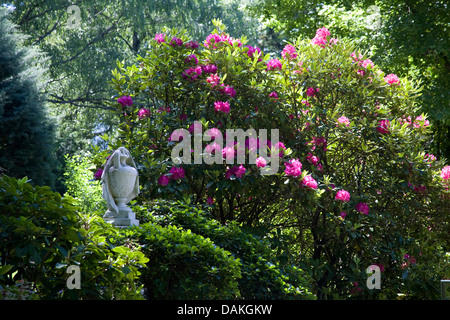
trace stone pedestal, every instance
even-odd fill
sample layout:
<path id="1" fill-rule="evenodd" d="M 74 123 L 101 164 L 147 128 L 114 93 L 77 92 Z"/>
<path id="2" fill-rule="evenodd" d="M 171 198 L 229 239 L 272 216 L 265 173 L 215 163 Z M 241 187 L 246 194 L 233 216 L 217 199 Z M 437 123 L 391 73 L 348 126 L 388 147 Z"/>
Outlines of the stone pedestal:
<path id="1" fill-rule="evenodd" d="M 105 213 L 104 218 L 106 222 L 118 227 L 137 226 L 139 225 L 139 220 L 137 220 L 135 214 L 126 204 L 126 198 L 115 198 L 118 210 L 118 214 L 114 217 L 110 217 L 109 210 Z"/>

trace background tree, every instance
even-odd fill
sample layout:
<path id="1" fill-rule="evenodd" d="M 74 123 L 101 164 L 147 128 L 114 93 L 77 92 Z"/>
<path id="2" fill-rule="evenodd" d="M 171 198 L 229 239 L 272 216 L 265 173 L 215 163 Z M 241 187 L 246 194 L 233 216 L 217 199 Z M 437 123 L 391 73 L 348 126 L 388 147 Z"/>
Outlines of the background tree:
<path id="1" fill-rule="evenodd" d="M 212 26 L 211 22 L 212 18 L 220 18 L 230 26 L 228 31 L 237 37 L 245 33 L 252 36 L 258 33 L 258 23 L 241 9 L 246 1 L 197 0 L 193 1 L 170 0 L 158 1 L 135 0 L 101 1 L 74 1 L 70 3 L 62 0 L 33 0 L 31 1 L 11 1 L 10 7 L 13 21 L 18 24 L 21 30 L 31 36 L 26 43 L 37 45 L 50 56 L 50 80 L 46 89 L 49 95 L 50 111 L 57 119 L 58 126 L 59 156 L 62 162 L 65 154 L 85 154 L 93 138 L 104 133 L 112 133 L 112 128 L 117 126 L 117 118 L 111 114 L 108 104 L 115 93 L 104 85 L 105 79 L 109 79 L 111 70 L 115 67 L 117 60 L 132 60 L 138 55 L 142 55 L 156 32 L 165 26 L 186 28 L 195 36 L 199 38 L 205 37 Z M 80 7 L 80 28 L 67 28 L 68 23 L 74 18 L 75 12 L 68 10 L 70 4 Z"/>
<path id="2" fill-rule="evenodd" d="M 37 184 L 53 185 L 57 163 L 53 156 L 54 128 L 50 123 L 46 107 L 45 97 L 42 93 L 45 82 L 45 78 L 47 70 L 45 66 L 47 59 L 35 46 L 24 46 L 25 38 L 8 19 L 6 9 L 0 7 L 0 166 L 7 170 L 6 174 L 17 177 L 27 176 Z"/>
<path id="3" fill-rule="evenodd" d="M 283 38 L 290 38 L 300 35 L 312 37 L 317 28 L 324 26 L 339 38 L 351 38 L 362 48 L 369 50 L 373 56 L 372 60 L 386 71 L 409 77 L 414 80 L 420 80 L 424 89 L 418 99 L 423 112 L 427 112 L 436 125 L 432 128 L 435 134 L 433 145 L 435 155 L 450 158 L 450 98 L 448 89 L 450 84 L 449 30 L 450 12 L 445 1 L 411 0 L 407 1 L 367 0 L 352 1 L 340 0 L 323 1 L 313 0 L 261 0 L 251 3 L 248 9 L 268 26 L 272 28 Z"/>

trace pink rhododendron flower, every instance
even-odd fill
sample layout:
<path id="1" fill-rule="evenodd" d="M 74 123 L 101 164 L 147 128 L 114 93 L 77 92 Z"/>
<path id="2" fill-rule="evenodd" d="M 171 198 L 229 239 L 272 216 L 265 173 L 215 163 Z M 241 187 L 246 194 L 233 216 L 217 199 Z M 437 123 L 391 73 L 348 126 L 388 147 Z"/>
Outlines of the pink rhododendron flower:
<path id="1" fill-rule="evenodd" d="M 183 77 L 192 81 L 194 80 L 202 74 L 202 68 L 199 66 L 195 67 L 192 67 L 188 69 L 184 70 L 184 71 L 182 74 Z"/>
<path id="2" fill-rule="evenodd" d="M 216 44 L 222 41 L 222 37 L 218 34 L 209 34 L 204 42 L 204 46 L 211 49 L 215 49 L 217 48 Z"/>
<path id="3" fill-rule="evenodd" d="M 94 175 L 94 177 L 96 180 L 100 180 L 102 176 L 103 172 L 103 169 L 99 168 L 98 168 Z"/>
<path id="4" fill-rule="evenodd" d="M 202 66 L 202 70 L 206 73 L 216 73 L 217 71 L 217 66 L 213 64 L 210 64 Z"/>
<path id="5" fill-rule="evenodd" d="M 210 144 L 205 147 L 205 152 L 210 154 L 215 153 L 222 152 L 222 147 L 218 144 L 215 142 L 211 144 Z"/>
<path id="6" fill-rule="evenodd" d="M 380 120 L 379 122 L 379 126 L 377 127 L 377 131 L 382 134 L 388 134 L 389 132 L 390 123 L 389 120 Z"/>
<path id="7" fill-rule="evenodd" d="M 399 78 L 394 74 L 389 74 L 384 78 L 387 83 L 392 84 L 399 83 Z"/>
<path id="8" fill-rule="evenodd" d="M 315 37 L 311 40 L 311 43 L 314 45 L 318 45 L 324 48 L 326 43 L 327 43 L 327 38 L 330 34 L 329 30 L 327 28 L 323 27 L 324 28 L 319 28 L 316 32 L 316 33 Z"/>
<path id="9" fill-rule="evenodd" d="M 322 38 L 325 38 L 330 35 L 330 34 L 329 30 L 325 27 L 321 27 L 323 28 L 320 28 L 316 31 L 316 35 Z"/>
<path id="10" fill-rule="evenodd" d="M 173 175 L 170 176 L 171 179 L 176 180 L 180 179 L 185 177 L 185 172 L 183 168 L 181 167 L 172 167 L 169 172 Z"/>
<path id="11" fill-rule="evenodd" d="M 316 181 L 311 175 L 308 175 L 304 177 L 301 182 L 303 186 L 309 187 L 309 188 L 313 189 L 317 189 L 318 185 Z"/>
<path id="12" fill-rule="evenodd" d="M 206 82 L 210 84 L 213 87 L 219 84 L 220 80 L 220 77 L 216 74 L 211 74 L 208 78 L 207 76 Z"/>
<path id="13" fill-rule="evenodd" d="M 149 109 L 141 108 L 138 112 L 138 116 L 141 120 L 145 118 L 150 116 L 150 111 Z"/>
<path id="14" fill-rule="evenodd" d="M 430 125 L 430 124 L 429 120 L 425 119 L 424 119 L 423 115 L 419 115 L 421 116 L 416 117 L 416 119 L 414 123 L 413 124 L 414 128 L 420 128 L 421 126 L 422 121 L 423 123 L 423 127 L 426 127 Z"/>
<path id="15" fill-rule="evenodd" d="M 223 158 L 226 158 L 233 159 L 235 155 L 235 151 L 233 147 L 227 146 L 226 147 L 222 149 L 222 154 Z"/>
<path id="16" fill-rule="evenodd" d="M 238 178 L 240 178 L 245 174 L 246 170 L 244 166 L 242 165 L 238 166 L 240 167 L 234 167 L 238 169 L 235 170 L 235 176 Z"/>
<path id="17" fill-rule="evenodd" d="M 370 65 L 372 69 L 374 67 L 374 63 L 369 59 L 366 59 L 362 61 L 362 65 L 365 69 L 366 68 Z"/>
<path id="18" fill-rule="evenodd" d="M 176 46 L 181 46 L 183 45 L 183 41 L 180 39 L 176 37 L 173 37 L 170 42 L 170 45 L 175 47 Z"/>
<path id="19" fill-rule="evenodd" d="M 206 204 L 212 205 L 214 203 L 214 199 L 212 197 L 208 197 L 206 201 L 208 203 Z"/>
<path id="20" fill-rule="evenodd" d="M 262 52 L 261 51 L 259 47 L 246 46 L 248 49 L 247 54 L 249 58 L 254 58 L 254 55 L 256 51 L 258 55 Z M 258 61 L 262 61 L 262 58 L 260 57 L 259 56 Z"/>
<path id="21" fill-rule="evenodd" d="M 158 184 L 164 186 L 165 186 L 169 183 L 170 179 L 167 175 L 161 175 L 158 180 Z"/>
<path id="22" fill-rule="evenodd" d="M 188 48 L 195 49 L 199 47 L 199 44 L 195 41 L 192 41 L 185 43 L 185 46 Z"/>
<path id="23" fill-rule="evenodd" d="M 277 59 L 272 59 L 267 62 L 267 66 L 268 70 L 272 70 L 277 69 L 281 70 L 282 68 L 282 63 Z"/>
<path id="24" fill-rule="evenodd" d="M 350 54 L 350 55 L 353 59 L 356 63 L 357 62 L 363 59 L 363 55 L 360 53 L 358 53 L 358 56 L 355 51 Z"/>
<path id="25" fill-rule="evenodd" d="M 322 148 L 325 152 L 327 149 L 327 142 L 325 138 L 323 137 L 313 137 L 313 139 L 312 141 L 307 143 L 307 144 L 311 144 L 313 145 L 311 149 L 314 151 L 317 148 L 315 147 Z"/>
<path id="26" fill-rule="evenodd" d="M 346 219 L 345 218 L 347 214 L 347 213 L 343 211 L 343 212 L 340 213 L 340 216 L 342 219 Z"/>
<path id="27" fill-rule="evenodd" d="M 435 156 L 432 154 L 425 154 L 424 159 L 424 160 L 428 162 L 432 162 L 437 160 L 436 156 Z"/>
<path id="28" fill-rule="evenodd" d="M 294 46 L 288 44 L 288 45 L 285 46 L 281 54 L 284 59 L 295 59 L 297 56 L 296 50 Z"/>
<path id="29" fill-rule="evenodd" d="M 215 110 L 219 112 L 219 111 L 227 113 L 229 113 L 230 109 L 230 106 L 228 101 L 224 102 L 220 101 L 218 101 L 214 103 Z"/>
<path id="30" fill-rule="evenodd" d="M 186 64 L 187 63 L 193 62 L 196 65 L 198 65 L 198 60 L 195 54 L 190 54 L 192 55 L 188 55 L 188 56 L 185 60 Z"/>
<path id="31" fill-rule="evenodd" d="M 341 189 L 343 190 L 338 190 L 336 195 L 335 198 L 335 199 L 340 200 L 346 202 L 348 202 L 350 199 L 350 193 L 348 191 Z"/>
<path id="32" fill-rule="evenodd" d="M 350 125 L 350 122 L 348 118 L 344 116 L 341 116 L 341 117 L 337 119 L 338 124 L 342 124 L 348 126 Z"/>
<path id="33" fill-rule="evenodd" d="M 218 137 L 222 136 L 222 135 L 221 131 L 217 128 L 214 127 L 209 129 L 205 132 L 205 136 L 209 136 L 211 138 L 216 139 Z"/>
<path id="34" fill-rule="evenodd" d="M 269 96 L 269 97 L 277 99 L 278 97 L 277 93 L 274 91 L 270 93 Z"/>
<path id="35" fill-rule="evenodd" d="M 157 42 L 158 43 L 166 42 L 165 41 L 165 34 L 163 33 L 158 33 L 154 36 L 156 37 L 154 38 Z"/>
<path id="36" fill-rule="evenodd" d="M 306 158 L 308 162 L 314 165 L 317 165 L 318 161 L 319 163 L 319 158 L 311 153 L 309 152 L 307 157 Z"/>
<path id="37" fill-rule="evenodd" d="M 284 171 L 287 176 L 291 176 L 296 177 L 301 176 L 301 170 L 302 166 L 301 162 L 297 159 L 293 159 L 286 163 L 285 164 L 285 171 Z"/>
<path id="38" fill-rule="evenodd" d="M 274 152 L 280 151 L 279 152 L 279 157 L 283 157 L 286 150 L 286 148 L 283 142 L 278 142 L 274 145 L 273 149 L 274 147 Z"/>
<path id="39" fill-rule="evenodd" d="M 232 86 L 228 85 L 219 91 L 221 92 L 221 93 L 229 95 L 231 97 L 235 97 L 236 93 L 235 89 Z"/>
<path id="40" fill-rule="evenodd" d="M 235 177 L 240 178 L 245 174 L 246 170 L 244 166 L 242 165 L 238 166 L 240 167 L 235 166 L 232 168 L 231 169 L 227 168 L 227 173 L 226 171 L 225 177 L 226 179 L 230 179 L 232 175 L 237 176 Z"/>
<path id="41" fill-rule="evenodd" d="M 369 205 L 368 207 L 367 203 L 361 203 L 361 202 L 356 205 L 356 210 L 366 215 L 370 214 L 369 213 Z"/>
<path id="42" fill-rule="evenodd" d="M 264 159 L 266 158 L 264 158 L 260 156 L 260 158 L 259 156 L 256 160 L 256 164 L 258 168 L 265 167 L 267 164 L 266 160 Z"/>
<path id="43" fill-rule="evenodd" d="M 450 180 L 450 166 L 445 166 L 441 171 L 440 176 L 443 180 Z"/>
<path id="44" fill-rule="evenodd" d="M 122 97 L 117 100 L 119 104 L 120 103 L 123 106 L 131 106 L 133 103 L 132 98 L 129 96 L 124 96 Z"/>
<path id="45" fill-rule="evenodd" d="M 318 88 L 315 89 L 311 87 L 309 87 L 306 92 L 307 96 L 314 97 L 319 90 Z"/>

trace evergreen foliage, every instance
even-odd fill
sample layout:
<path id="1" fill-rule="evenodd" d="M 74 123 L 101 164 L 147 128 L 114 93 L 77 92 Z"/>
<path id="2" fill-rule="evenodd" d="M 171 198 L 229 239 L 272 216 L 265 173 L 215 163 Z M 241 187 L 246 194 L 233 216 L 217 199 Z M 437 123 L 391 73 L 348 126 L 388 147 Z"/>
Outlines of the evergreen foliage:
<path id="1" fill-rule="evenodd" d="M 34 183 L 52 186 L 55 178 L 54 171 L 56 163 L 52 154 L 53 150 L 54 127 L 50 124 L 47 115 L 45 98 L 41 92 L 44 84 L 46 57 L 35 47 L 22 46 L 26 36 L 19 32 L 16 28 L 8 19 L 5 10 L 1 7 L 0 14 L 0 167 L 6 169 L 8 175 L 19 177 L 28 176 Z"/>

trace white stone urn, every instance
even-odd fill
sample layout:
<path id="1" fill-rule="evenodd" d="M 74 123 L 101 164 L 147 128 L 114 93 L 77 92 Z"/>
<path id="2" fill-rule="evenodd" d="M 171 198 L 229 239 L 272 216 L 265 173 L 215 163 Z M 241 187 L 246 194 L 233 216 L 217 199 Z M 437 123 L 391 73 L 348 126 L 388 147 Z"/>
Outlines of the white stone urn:
<path id="1" fill-rule="evenodd" d="M 139 225 L 139 221 L 135 217 L 135 213 L 126 204 L 139 194 L 139 181 L 138 172 L 135 164 L 128 150 L 123 147 L 119 147 L 108 160 L 105 166 L 102 176 L 103 197 L 107 203 L 108 209 L 104 215 L 105 221 L 119 227 L 123 227 L 135 225 Z"/>

